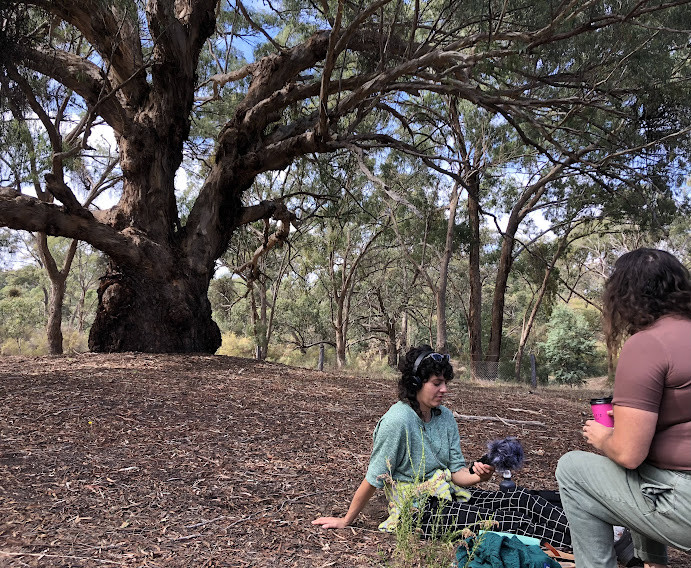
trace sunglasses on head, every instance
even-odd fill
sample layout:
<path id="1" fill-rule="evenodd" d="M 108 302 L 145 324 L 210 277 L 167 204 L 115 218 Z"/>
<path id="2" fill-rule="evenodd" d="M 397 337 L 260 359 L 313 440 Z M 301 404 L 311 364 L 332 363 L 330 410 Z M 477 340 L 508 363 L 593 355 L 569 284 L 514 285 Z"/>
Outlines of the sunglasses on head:
<path id="1" fill-rule="evenodd" d="M 420 364 L 425 360 L 429 358 L 438 363 L 449 362 L 450 358 L 448 354 L 442 354 L 435 352 L 428 352 L 420 355 L 416 360 L 413 367 L 413 374 L 415 375 Z"/>

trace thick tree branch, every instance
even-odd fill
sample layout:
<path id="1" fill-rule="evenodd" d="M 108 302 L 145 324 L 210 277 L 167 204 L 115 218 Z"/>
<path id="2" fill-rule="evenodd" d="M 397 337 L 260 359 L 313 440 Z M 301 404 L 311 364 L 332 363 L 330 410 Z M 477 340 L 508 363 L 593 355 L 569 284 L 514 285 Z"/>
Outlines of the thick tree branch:
<path id="1" fill-rule="evenodd" d="M 22 195 L 11 197 L 3 192 L 0 196 L 0 225 L 13 229 L 41 232 L 50 235 L 67 237 L 84 241 L 108 254 L 117 264 L 136 265 L 141 262 L 142 258 L 134 240 L 118 232 L 109 226 L 98 222 L 87 210 L 83 209 L 77 214 L 68 212 L 56 205 L 44 203 L 35 198 Z"/>
<path id="2" fill-rule="evenodd" d="M 114 85 L 127 84 L 121 88 L 131 106 L 136 106 L 141 103 L 148 91 L 144 66 L 136 3 L 131 0 L 123 0 L 114 4 L 110 4 L 93 0 L 35 0 L 28 3 L 36 5 L 78 28 L 88 40 L 110 64 L 111 80 Z"/>
<path id="3" fill-rule="evenodd" d="M 90 107 L 96 109 L 98 114 L 118 133 L 122 133 L 129 121 L 129 117 L 117 98 L 102 70 L 97 66 L 89 61 L 71 53 L 58 50 L 47 50 L 22 46 L 18 46 L 14 52 L 20 59 L 21 63 L 60 82 L 68 88 L 73 90 L 86 100 Z"/>

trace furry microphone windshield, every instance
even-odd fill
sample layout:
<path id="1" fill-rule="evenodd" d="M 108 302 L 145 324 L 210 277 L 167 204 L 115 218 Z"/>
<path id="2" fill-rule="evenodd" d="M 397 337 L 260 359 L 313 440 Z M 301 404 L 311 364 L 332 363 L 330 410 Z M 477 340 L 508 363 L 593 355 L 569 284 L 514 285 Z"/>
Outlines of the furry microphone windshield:
<path id="1" fill-rule="evenodd" d="M 514 437 L 506 437 L 506 438 L 490 441 L 487 446 L 488 452 L 476 461 L 491 465 L 498 471 L 509 471 L 519 469 L 523 464 L 524 458 L 524 454 L 522 446 L 519 440 Z M 475 473 L 472 464 L 469 469 L 470 473 Z"/>

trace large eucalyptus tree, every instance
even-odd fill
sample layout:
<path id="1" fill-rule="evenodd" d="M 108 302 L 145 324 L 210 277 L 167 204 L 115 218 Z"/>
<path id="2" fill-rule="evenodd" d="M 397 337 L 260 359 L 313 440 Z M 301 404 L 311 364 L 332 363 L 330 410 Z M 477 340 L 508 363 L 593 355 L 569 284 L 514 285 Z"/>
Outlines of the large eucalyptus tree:
<path id="1" fill-rule="evenodd" d="M 90 348 L 99 351 L 215 351 L 221 341 L 206 295 L 217 259 L 225 252 L 230 237 L 241 224 L 274 214 L 276 203 L 242 204 L 243 195 L 259 173 L 284 168 L 299 156 L 356 146 L 369 148 L 408 142 L 392 135 L 391 120 L 406 125 L 403 107 L 428 92 L 450 95 L 487 109 L 512 125 L 522 137 L 542 140 L 546 160 L 585 162 L 593 158 L 587 151 L 553 153 L 549 149 L 582 129 L 607 142 L 617 126 L 644 107 L 634 70 L 644 30 L 663 61 L 670 50 L 686 44 L 672 30 L 688 0 L 625 0 L 615 3 L 600 1 L 509 0 L 408 2 L 403 0 L 267 3 L 267 13 L 250 12 L 239 0 L 227 4 L 218 0 L 54 0 L 2 1 L 0 57 L 4 90 L 24 97 L 26 115 L 48 131 L 58 113 L 74 116 L 75 128 L 69 140 L 53 140 L 51 167 L 41 183 L 60 204 L 43 201 L 13 188 L 3 188 L 0 197 L 0 225 L 80 239 L 107 254 L 111 263 L 100 284 L 98 313 L 91 329 Z M 65 164 L 76 155 L 88 155 L 90 134 L 99 122 L 112 129 L 118 148 L 123 181 L 119 201 L 106 211 L 87 208 L 78 200 Z M 187 151 L 201 162 L 192 169 L 205 177 L 198 195 L 183 223 L 176 201 L 175 178 Z M 72 95 L 68 106 L 43 103 L 33 93 L 34 84 L 47 81 Z"/>

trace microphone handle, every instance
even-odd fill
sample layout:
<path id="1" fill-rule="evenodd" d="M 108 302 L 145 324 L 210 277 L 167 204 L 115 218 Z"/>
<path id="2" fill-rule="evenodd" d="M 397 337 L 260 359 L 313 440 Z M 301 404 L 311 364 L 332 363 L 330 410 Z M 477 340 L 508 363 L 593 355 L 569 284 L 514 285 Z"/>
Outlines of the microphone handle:
<path id="1" fill-rule="evenodd" d="M 478 462 L 486 464 L 491 465 L 491 462 L 488 455 L 486 454 L 485 454 L 477 460 Z M 473 464 L 469 467 L 469 471 L 472 475 L 473 474 L 475 473 L 474 468 L 474 464 Z"/>

